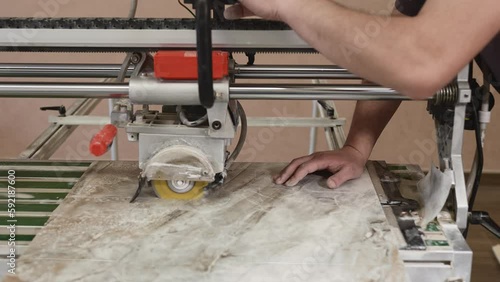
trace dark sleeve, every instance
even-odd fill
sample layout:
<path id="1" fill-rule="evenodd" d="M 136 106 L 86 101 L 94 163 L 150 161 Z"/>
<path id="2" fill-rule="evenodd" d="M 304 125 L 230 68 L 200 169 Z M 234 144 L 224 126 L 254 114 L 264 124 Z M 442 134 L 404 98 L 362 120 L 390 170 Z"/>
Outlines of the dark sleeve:
<path id="1" fill-rule="evenodd" d="M 401 13 L 404 15 L 409 16 L 416 16 L 420 11 L 424 4 L 425 4 L 426 0 L 396 0 L 395 5 L 396 9 Z"/>
<path id="2" fill-rule="evenodd" d="M 496 90 L 500 92 L 500 57 L 499 53 L 500 47 L 500 32 L 485 48 L 476 58 L 476 60 L 483 71 L 485 71 L 484 68 L 488 68 L 492 75 L 492 80 L 491 84 Z"/>

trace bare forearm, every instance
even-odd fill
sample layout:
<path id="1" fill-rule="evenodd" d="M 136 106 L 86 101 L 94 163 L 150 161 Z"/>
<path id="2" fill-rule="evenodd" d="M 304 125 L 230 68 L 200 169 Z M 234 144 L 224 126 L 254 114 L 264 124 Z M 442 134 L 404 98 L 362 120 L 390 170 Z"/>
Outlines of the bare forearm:
<path id="1" fill-rule="evenodd" d="M 422 98 L 431 96 L 441 87 L 447 84 L 469 60 L 473 58 L 498 30 L 493 28 L 477 35 L 483 38 L 473 44 L 463 38 L 456 29 L 466 16 L 462 10 L 471 0 L 460 0 L 450 8 L 446 1 L 428 1 L 427 10 L 418 18 L 374 16 L 344 8 L 328 0 L 291 0 L 281 7 L 280 17 L 286 22 L 305 40 L 332 61 L 367 79 L 394 89 L 413 98 Z M 443 15 L 435 14 L 444 9 L 453 10 L 455 18 L 445 23 L 440 22 Z M 464 26 L 462 33 L 476 33 L 479 27 Z M 436 33 L 436 25 L 442 27 Z M 457 44 L 461 44 L 461 48 L 456 48 Z M 438 11 L 430 11 L 431 8 Z"/>
<path id="2" fill-rule="evenodd" d="M 347 146 L 351 146 L 357 150 L 367 159 L 368 159 L 378 139 L 385 127 L 392 117 L 398 108 L 401 102 L 397 101 L 359 101 L 356 106 L 356 107 L 350 131 L 346 143 Z"/>
<path id="3" fill-rule="evenodd" d="M 411 19 L 400 17 L 394 18 L 370 15 L 344 8 L 328 0 L 313 0 L 304 5 L 287 5 L 288 8 L 283 10 L 283 18 L 301 37 L 332 61 L 367 79 L 403 92 L 407 92 L 411 95 L 413 90 L 407 89 L 407 77 L 404 69 L 395 66 L 411 65 L 418 70 L 420 63 L 425 62 L 424 54 L 414 55 L 415 50 L 413 39 L 405 30 L 411 30 Z M 421 59 L 412 61 L 416 56 Z M 400 52 L 404 49 L 408 52 Z M 300 7 L 300 11 L 295 10 Z"/>

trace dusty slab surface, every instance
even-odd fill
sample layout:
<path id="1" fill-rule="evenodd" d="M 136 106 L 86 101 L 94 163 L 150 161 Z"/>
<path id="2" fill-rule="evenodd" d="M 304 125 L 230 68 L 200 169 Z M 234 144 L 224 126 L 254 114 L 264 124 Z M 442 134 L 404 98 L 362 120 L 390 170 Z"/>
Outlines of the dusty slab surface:
<path id="1" fill-rule="evenodd" d="M 155 198 L 149 187 L 135 203 L 130 205 L 129 201 L 136 188 L 138 171 L 134 162 L 99 162 L 92 167 L 54 213 L 46 227 L 39 233 L 18 263 L 17 276 L 7 277 L 6 281 L 234 281 L 242 282 L 299 281 L 405 281 L 404 268 L 368 174 L 335 190 L 328 190 L 321 176 L 310 176 L 293 189 L 272 184 L 272 176 L 282 168 L 282 164 L 235 164 L 225 185 L 201 200 L 189 202 L 164 201 Z"/>

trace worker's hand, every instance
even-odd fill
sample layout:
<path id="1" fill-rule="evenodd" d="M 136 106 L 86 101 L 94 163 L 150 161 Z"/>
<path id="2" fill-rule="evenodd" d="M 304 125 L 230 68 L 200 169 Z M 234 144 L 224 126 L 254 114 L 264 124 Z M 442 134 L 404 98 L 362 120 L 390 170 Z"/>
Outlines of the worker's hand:
<path id="1" fill-rule="evenodd" d="M 279 0 L 240 0 L 239 3 L 230 7 L 225 10 L 225 17 L 228 19 L 239 19 L 244 17 L 255 16 L 270 20 L 275 20 L 279 21 L 282 20 L 280 14 L 282 12 L 284 5 L 292 5 L 288 2 L 298 2 L 295 0 L 285 0 L 287 1 Z M 301 2 L 307 2 L 306 0 Z"/>
<path id="2" fill-rule="evenodd" d="M 338 187 L 347 181 L 353 179 L 360 177 L 364 170 L 364 168 L 368 158 L 352 146 L 346 145 L 342 149 L 335 151 L 320 152 L 293 160 L 289 165 L 274 178 L 276 184 L 283 184 L 287 186 L 294 186 L 308 174 L 321 170 L 328 170 L 334 174 L 327 180 L 328 187 L 333 189 Z"/>

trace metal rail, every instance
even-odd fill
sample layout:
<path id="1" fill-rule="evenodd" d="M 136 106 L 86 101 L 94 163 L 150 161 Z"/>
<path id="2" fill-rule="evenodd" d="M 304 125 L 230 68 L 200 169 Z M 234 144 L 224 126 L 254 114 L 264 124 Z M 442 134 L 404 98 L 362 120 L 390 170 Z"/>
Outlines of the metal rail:
<path id="1" fill-rule="evenodd" d="M 284 127 L 317 127 L 322 128 L 345 125 L 346 121 L 344 118 L 334 118 L 336 119 L 328 118 L 292 118 L 294 117 L 282 118 L 256 117 L 248 117 L 248 126 L 253 127 L 275 127 L 279 126 Z M 65 116 L 67 117 L 49 116 L 49 122 L 59 125 L 97 125 L 101 126 L 112 123 L 110 117 L 106 116 Z"/>
<path id="2" fill-rule="evenodd" d="M 394 90 L 378 86 L 352 85 L 282 85 L 278 84 L 274 85 L 264 85 L 240 84 L 230 87 L 230 96 L 232 99 L 247 100 L 258 100 L 262 99 L 271 100 L 409 100 L 410 98 L 400 94 Z"/>
<path id="3" fill-rule="evenodd" d="M 235 78 L 262 79 L 360 79 L 359 77 L 351 73 L 346 69 L 335 66 L 309 66 L 287 65 L 257 65 L 253 66 L 236 66 L 235 71 Z"/>
<path id="4" fill-rule="evenodd" d="M 121 65 L 117 64 L 28 64 L 14 63 L 12 64 L 0 64 L 0 77 L 54 77 L 77 78 L 106 78 L 117 77 L 120 71 Z M 134 69 L 133 67 L 129 67 L 126 76 L 130 77 Z"/>
<path id="5" fill-rule="evenodd" d="M 0 97 L 21 98 L 126 98 L 128 95 L 128 84 L 124 83 L 42 83 L 38 83 L 25 82 L 21 83 L 0 83 Z"/>
<path id="6" fill-rule="evenodd" d="M 12 63 L 10 64 L 0 64 L 0 77 L 52 77 L 75 78 L 104 78 L 117 77 L 120 71 L 121 66 L 117 64 L 30 64 Z M 335 66 L 311 66 L 289 65 L 266 65 L 244 66 L 237 65 L 233 71 L 235 78 L 252 79 L 360 79 L 356 75 L 352 74 L 346 69 Z M 130 77 L 134 69 L 133 67 L 129 67 L 126 76 Z"/>
<path id="7" fill-rule="evenodd" d="M 391 89 L 377 86 L 353 85 L 300 85 L 278 84 L 269 85 L 261 84 L 237 84 L 230 87 L 230 99 L 251 100 L 267 99 L 274 100 L 409 100 L 409 98 Z M 125 83 L 102 84 L 104 83 L 0 83 L 0 98 L 101 98 L 105 99 L 114 98 L 127 98 L 129 91 L 129 85 Z"/>
<path id="8" fill-rule="evenodd" d="M 67 126 L 56 124 L 51 124 L 48 128 L 23 151 L 18 157 L 20 159 L 27 159 L 44 160 L 49 159 L 74 131 L 78 126 Z M 69 116 L 78 116 L 90 114 L 100 102 L 100 100 L 92 99 L 83 99 L 77 101 L 68 109 L 67 114 Z"/>
<path id="9" fill-rule="evenodd" d="M 28 28 L 24 29 L 8 28 L 0 29 L 0 51 L 85 51 L 126 52 L 131 51 L 146 50 L 150 51 L 171 49 L 180 50 L 196 50 L 196 30 L 135 29 L 46 29 Z M 212 30 L 213 49 L 217 50 L 240 51 L 244 52 L 251 51 L 308 52 L 316 52 L 292 30 Z"/>

